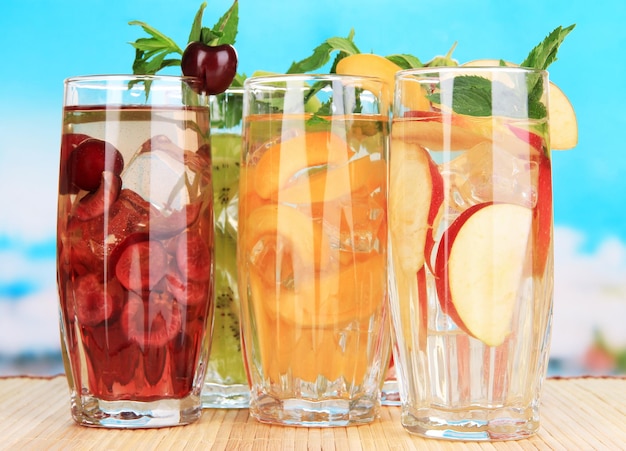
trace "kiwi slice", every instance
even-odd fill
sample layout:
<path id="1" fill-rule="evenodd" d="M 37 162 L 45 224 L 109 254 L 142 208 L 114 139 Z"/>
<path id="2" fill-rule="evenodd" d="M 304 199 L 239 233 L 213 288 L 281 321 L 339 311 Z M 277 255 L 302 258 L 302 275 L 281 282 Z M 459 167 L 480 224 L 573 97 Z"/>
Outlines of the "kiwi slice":
<path id="1" fill-rule="evenodd" d="M 222 231 L 228 230 L 232 237 L 236 237 L 237 223 L 238 189 L 241 150 L 242 140 L 240 134 L 216 133 L 211 137 L 212 157 L 212 169 L 214 200 L 214 211 L 216 228 Z"/>
<path id="2" fill-rule="evenodd" d="M 215 306 L 213 336 L 209 361 L 207 371 L 207 381 L 223 384 L 247 384 L 241 349 L 239 317 L 239 299 L 237 285 L 236 240 L 229 234 L 216 230 L 215 239 Z"/>

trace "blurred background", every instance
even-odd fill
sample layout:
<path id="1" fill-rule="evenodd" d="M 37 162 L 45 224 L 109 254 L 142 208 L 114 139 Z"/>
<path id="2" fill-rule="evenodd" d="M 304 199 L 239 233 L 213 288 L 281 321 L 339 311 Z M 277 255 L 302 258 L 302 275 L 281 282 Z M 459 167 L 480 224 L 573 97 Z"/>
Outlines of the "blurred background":
<path id="1" fill-rule="evenodd" d="M 626 374 L 626 211 L 623 207 L 626 190 L 626 158 L 618 138 L 626 126 L 626 3 L 621 0 L 597 0 L 591 8 L 587 2 L 528 0 L 423 1 L 419 0 L 279 0 L 239 0 L 238 70 L 249 75 L 258 70 L 284 72 L 294 60 L 304 59 L 325 39 L 355 32 L 354 41 L 361 51 L 382 54 L 411 53 L 425 62 L 437 55 L 444 55 L 458 41 L 453 57 L 460 62 L 493 57 L 519 63 L 554 27 L 577 24 L 560 49 L 559 60 L 550 67 L 550 77 L 570 99 L 578 115 L 579 144 L 574 150 L 553 153 L 555 217 L 555 300 L 550 375 Z M 5 0 L 0 17 L 0 43 L 3 53 L 0 74 L 0 317 L 0 375 L 62 373 L 55 280 L 56 202 L 63 80 L 74 75 L 132 72 L 134 50 L 129 43 L 146 35 L 140 27 L 127 25 L 133 19 L 152 25 L 184 47 L 200 0 L 31 0 Z M 233 0 L 209 0 L 202 23 L 210 28 L 231 5 Z"/>

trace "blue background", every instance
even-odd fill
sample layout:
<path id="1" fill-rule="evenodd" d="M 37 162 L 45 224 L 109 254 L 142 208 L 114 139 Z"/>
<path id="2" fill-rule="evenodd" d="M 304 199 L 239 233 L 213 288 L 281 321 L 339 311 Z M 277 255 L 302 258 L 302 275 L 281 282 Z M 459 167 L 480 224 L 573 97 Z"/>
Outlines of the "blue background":
<path id="1" fill-rule="evenodd" d="M 256 70 L 284 72 L 292 62 L 308 56 L 312 49 L 331 36 L 346 36 L 354 27 L 356 44 L 361 51 L 381 54 L 412 53 L 424 61 L 445 53 L 458 40 L 453 57 L 461 62 L 485 58 L 499 58 L 518 63 L 555 27 L 577 24 L 559 51 L 559 59 L 550 69 L 550 78 L 567 94 L 578 114 L 579 144 L 573 151 L 553 153 L 553 165 L 556 237 L 554 360 L 563 364 L 556 371 L 576 371 L 586 364 L 585 353 L 595 333 L 601 330 L 616 352 L 626 348 L 626 332 L 622 332 L 626 314 L 626 222 L 623 197 L 626 192 L 626 160 L 621 136 L 626 128 L 626 3 L 621 0 L 586 2 L 531 0 L 477 0 L 473 1 L 367 0 L 267 1 L 241 0 L 237 46 L 241 71 L 249 75 Z M 57 371 L 59 366 L 15 366 L 15 357 L 31 363 L 48 357 L 58 364 L 58 341 L 54 266 L 57 176 L 63 82 L 66 77 L 87 74 L 130 72 L 135 50 L 128 43 L 146 35 L 141 28 L 127 25 L 132 19 L 147 22 L 184 46 L 200 1 L 52 0 L 29 1 L 9 0 L 3 2 L 0 18 L 0 41 L 3 52 L 0 70 L 0 358 L 0 374 L 18 371 L 42 372 Z M 205 11 L 204 25 L 212 26 L 231 4 L 230 0 L 211 0 Z M 601 366 L 582 368 L 586 372 L 607 370 Z"/>

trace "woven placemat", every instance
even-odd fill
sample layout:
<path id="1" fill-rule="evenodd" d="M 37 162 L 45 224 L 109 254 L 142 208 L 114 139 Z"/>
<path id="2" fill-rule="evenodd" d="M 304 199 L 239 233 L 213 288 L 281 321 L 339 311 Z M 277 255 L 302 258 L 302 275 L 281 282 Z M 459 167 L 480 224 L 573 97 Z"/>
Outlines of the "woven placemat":
<path id="1" fill-rule="evenodd" d="M 626 450 L 626 378 L 562 378 L 548 379 L 545 385 L 542 404 L 542 426 L 537 435 L 526 440 L 486 443 L 462 443 L 425 439 L 408 434 L 400 425 L 400 407 L 383 407 L 380 419 L 368 425 L 344 428 L 300 428 L 263 425 L 249 417 L 247 409 L 236 410 L 206 409 L 198 422 L 183 427 L 143 430 L 112 430 L 88 428 L 75 425 L 70 417 L 67 385 L 64 376 L 49 378 L 15 377 L 0 378 L 0 449 L 21 450 L 61 449 L 100 450 L 128 449 L 135 451 L 162 449 L 248 450 L 402 450 L 425 449 L 442 450 L 473 449 L 510 450 L 545 449 L 582 450 Z"/>

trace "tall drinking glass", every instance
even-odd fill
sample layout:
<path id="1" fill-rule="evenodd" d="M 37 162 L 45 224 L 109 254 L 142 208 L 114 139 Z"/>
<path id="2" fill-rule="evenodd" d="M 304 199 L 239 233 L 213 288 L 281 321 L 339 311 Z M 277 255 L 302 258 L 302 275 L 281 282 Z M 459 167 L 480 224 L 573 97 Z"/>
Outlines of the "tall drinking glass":
<path id="1" fill-rule="evenodd" d="M 215 238 L 215 302 L 214 331 L 206 377 L 202 394 L 203 408 L 247 408 L 249 404 L 249 391 L 241 348 L 239 312 L 240 306 L 237 279 L 236 249 L 237 239 L 239 172 L 242 142 L 241 132 L 242 126 L 243 88 L 230 88 L 226 92 L 210 97 L 212 169 L 214 196 Z"/>
<path id="2" fill-rule="evenodd" d="M 379 411 L 381 386 L 387 363 L 390 339 L 387 300 L 387 259 L 386 184 L 388 126 L 388 95 L 380 79 L 330 75 L 291 75 L 252 78 L 245 81 L 243 151 L 240 185 L 238 262 L 244 349 L 251 385 L 250 414 L 262 422 L 303 426 L 342 426 L 373 421 Z"/>
<path id="3" fill-rule="evenodd" d="M 548 73 L 529 69 L 503 68 L 428 68 L 397 73 L 390 157 L 389 215 L 392 259 L 391 300 L 402 403 L 402 423 L 407 430 L 428 437 L 464 440 L 506 440 L 526 437 L 538 430 L 540 394 L 547 368 L 553 288 L 551 163 L 547 109 Z"/>
<path id="4" fill-rule="evenodd" d="M 207 362 L 212 318 L 213 264 L 213 223 L 208 99 L 192 90 L 195 78 L 120 76 L 75 77 L 65 81 L 58 207 L 58 241 L 57 266 L 62 338 L 74 420 L 81 425 L 121 428 L 163 427 L 189 423 L 200 417 L 202 385 Z"/>

